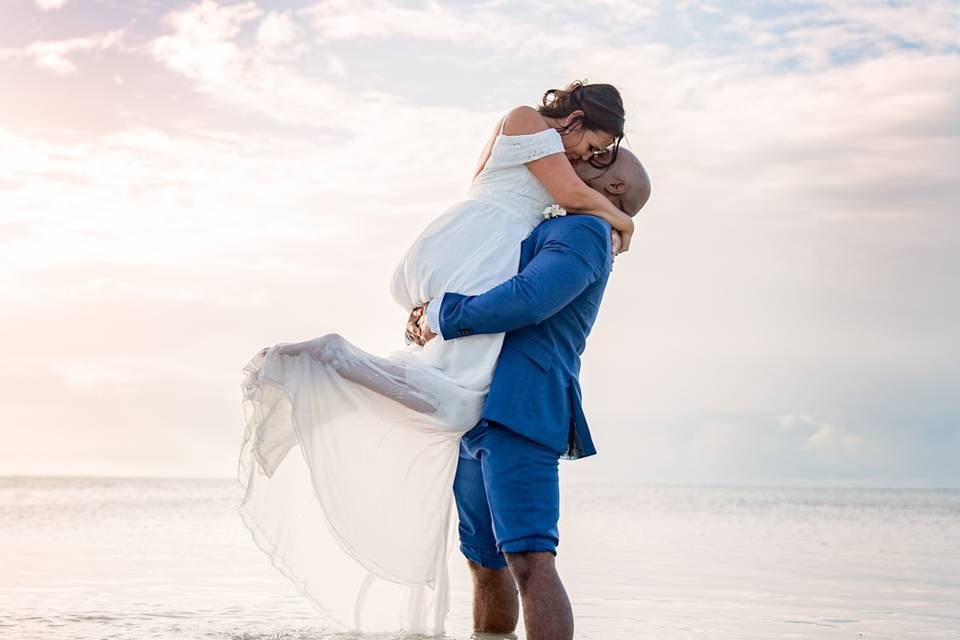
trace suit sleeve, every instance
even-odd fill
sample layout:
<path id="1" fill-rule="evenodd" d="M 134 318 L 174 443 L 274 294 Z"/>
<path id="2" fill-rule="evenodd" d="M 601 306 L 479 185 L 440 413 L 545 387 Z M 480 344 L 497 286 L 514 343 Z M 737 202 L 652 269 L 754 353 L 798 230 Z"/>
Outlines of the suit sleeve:
<path id="1" fill-rule="evenodd" d="M 516 276 L 482 294 L 470 296 L 449 292 L 443 296 L 439 311 L 440 333 L 445 340 L 469 335 L 507 332 L 538 323 L 550 317 L 568 304 L 601 276 L 602 270 L 609 267 L 610 243 L 608 224 L 597 220 L 589 224 L 580 223 L 563 229 L 564 233 L 553 233 L 531 260 Z"/>

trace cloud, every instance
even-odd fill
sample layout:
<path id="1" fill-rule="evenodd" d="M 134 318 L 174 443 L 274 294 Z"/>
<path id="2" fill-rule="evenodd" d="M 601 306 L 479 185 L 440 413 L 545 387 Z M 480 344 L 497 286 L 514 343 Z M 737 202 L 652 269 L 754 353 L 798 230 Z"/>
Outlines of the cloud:
<path id="1" fill-rule="evenodd" d="M 172 30 L 149 44 L 150 53 L 166 67 L 192 81 L 197 90 L 234 106 L 265 114 L 280 121 L 308 125 L 335 121 L 339 127 L 349 127 L 371 109 L 361 97 L 344 91 L 323 79 L 306 77 L 292 61 L 277 57 L 278 51 L 295 52 L 302 49 L 299 30 L 289 17 L 283 14 L 265 14 L 253 3 L 224 6 L 209 0 L 170 13 L 165 20 Z M 246 24 L 255 24 L 257 36 L 253 42 L 243 42 L 238 37 Z"/>
<path id="2" fill-rule="evenodd" d="M 831 420 L 823 418 L 817 418 L 808 414 L 798 413 L 791 413 L 778 416 L 776 422 L 779 432 L 787 434 L 800 434 L 803 438 L 800 451 L 808 452 L 818 456 L 822 459 L 841 461 L 857 455 L 861 452 L 865 444 L 864 436 L 842 427 Z"/>
<path id="3" fill-rule="evenodd" d="M 159 302 L 169 301 L 180 304 L 205 303 L 219 305 L 256 306 L 266 304 L 263 294 L 256 292 L 234 295 L 222 290 L 213 291 L 197 285 L 184 285 L 176 286 L 138 282 L 132 279 L 109 275 L 96 277 L 69 289 L 68 295 L 76 300 L 96 298 L 139 299 L 155 299 Z"/>
<path id="4" fill-rule="evenodd" d="M 296 42 L 300 34 L 300 28 L 288 14 L 278 13 L 270 13 L 265 16 L 258 26 L 256 39 L 259 45 L 269 51 L 276 51 L 281 50 Z"/>
<path id="5" fill-rule="evenodd" d="M 43 11 L 49 11 L 56 10 L 61 8 L 67 4 L 68 0 L 35 0 L 36 6 Z"/>
<path id="6" fill-rule="evenodd" d="M 353 186 L 360 176 L 375 176 L 378 189 L 365 191 L 365 199 L 392 203 L 383 209 L 384 215 L 399 215 L 418 198 L 423 211 L 441 211 L 444 196 L 448 203 L 460 196 L 469 179 L 469 170 L 436 174 L 436 166 L 472 166 L 476 156 L 476 140 L 486 137 L 499 112 L 418 103 L 377 89 L 350 89 L 341 81 L 347 71 L 341 57 L 322 51 L 318 60 L 322 73 L 308 73 L 305 61 L 275 54 L 277 40 L 292 49 L 304 46 L 302 30 L 292 26 L 287 17 L 271 19 L 250 3 L 224 7 L 208 0 L 174 12 L 165 19 L 171 30 L 148 44 L 151 55 L 167 68 L 187 79 L 197 91 L 224 105 L 262 115 L 281 124 L 306 128 L 310 133 L 301 150 L 313 154 L 298 172 L 309 170 L 309 166 L 323 166 L 323 171 L 307 183 L 321 181 L 326 188 L 325 201 L 334 207 L 352 197 Z M 271 32 L 269 48 L 261 38 L 243 39 L 244 26 L 258 33 Z M 435 176 L 427 194 L 418 184 L 423 175 Z M 427 136 L 444 144 L 424 143 Z"/>
<path id="7" fill-rule="evenodd" d="M 858 452 L 863 442 L 862 436 L 845 432 L 829 422 L 824 422 L 818 426 L 816 431 L 804 442 L 802 449 L 830 455 L 847 455 Z"/>
<path id="8" fill-rule="evenodd" d="M 310 28 L 317 38 L 325 42 L 402 39 L 422 42 L 453 43 L 465 50 L 484 50 L 487 56 L 505 55 L 509 57 L 532 55 L 539 57 L 559 55 L 570 50 L 572 43 L 588 40 L 593 36 L 604 37 L 609 31 L 582 20 L 573 24 L 566 20 L 550 21 L 539 4 L 533 3 L 517 3 L 510 6 L 495 4 L 481 4 L 477 6 L 455 6 L 433 1 L 412 5 L 383 0 L 328 0 L 305 7 L 299 13 L 308 18 Z M 655 10 L 643 3 L 624 2 L 620 0 L 599 0 L 591 3 L 562 2 L 551 5 L 557 16 L 572 11 L 588 11 L 596 20 L 614 19 L 621 28 L 640 23 L 652 16 Z"/>
<path id="9" fill-rule="evenodd" d="M 112 31 L 63 40 L 35 42 L 22 49 L 0 49 L 0 60 L 7 59 L 29 59 L 38 67 L 52 72 L 58 75 L 67 75 L 76 73 L 79 67 L 69 58 L 73 54 L 79 52 L 99 52 L 118 46 L 122 41 L 125 29 L 120 29 Z"/>
<path id="10" fill-rule="evenodd" d="M 488 11 L 464 14 L 430 2 L 421 9 L 406 9 L 378 0 L 359 4 L 336 2 L 315 5 L 297 13 L 309 22 L 310 37 L 291 14 L 266 14 L 254 3 L 223 5 L 206 0 L 169 13 L 164 20 L 171 30 L 148 44 L 151 55 L 168 69 L 190 80 L 198 91 L 236 107 L 258 112 L 278 121 L 305 126 L 329 127 L 365 136 L 365 132 L 387 135 L 405 128 L 408 120 L 422 122 L 425 117 L 442 124 L 454 117 L 471 120 L 458 128 L 486 126 L 497 114 L 457 108 L 436 108 L 437 115 L 429 115 L 430 104 L 413 104 L 410 100 L 377 87 L 348 89 L 339 80 L 347 75 L 343 57 L 315 43 L 364 36 L 395 35 L 459 40 L 482 46 L 488 41 L 506 52 L 505 40 L 534 48 L 543 36 L 539 30 L 500 20 L 499 14 Z M 310 65 L 297 58 L 306 51 L 318 55 L 324 73 L 307 73 Z M 552 49 L 563 48 L 555 40 L 545 38 L 542 44 Z M 389 113 L 393 127 L 378 126 L 385 113 Z M 253 39 L 243 36 L 247 25 L 257 34 Z M 391 149 L 388 139 L 379 144 L 383 152 Z"/>
<path id="11" fill-rule="evenodd" d="M 787 432 L 800 428 L 809 427 L 816 424 L 816 420 L 811 415 L 800 413 L 790 413 L 777 416 L 776 423 L 780 431 Z"/>
<path id="12" fill-rule="evenodd" d="M 328 63 L 328 69 L 331 74 L 337 77 L 345 77 L 347 74 L 347 70 L 343 61 L 338 57 L 334 55 L 330 55 L 327 59 Z"/>
<path id="13" fill-rule="evenodd" d="M 790 7 L 796 10 L 779 10 L 760 17 L 732 13 L 726 29 L 743 36 L 763 54 L 764 59 L 779 64 L 793 65 L 806 70 L 819 70 L 904 49 L 910 49 L 936 53 L 955 52 L 958 42 L 956 34 L 960 24 L 960 16 L 955 3 L 945 0 L 921 3 L 879 3 L 864 1 L 823 0 Z"/>
<path id="14" fill-rule="evenodd" d="M 927 50 L 938 51 L 955 50 L 958 44 L 957 29 L 960 25 L 960 10 L 955 2 L 948 0 L 936 0 L 920 3 L 878 3 L 867 0 L 822 0 L 807 16 L 828 23 L 837 19 L 846 24 L 849 29 L 871 34 L 878 40 L 883 39 L 892 47 L 905 44 L 918 45 Z"/>
<path id="15" fill-rule="evenodd" d="M 205 1 L 171 13 L 165 20 L 173 29 L 173 33 L 159 37 L 150 45 L 153 55 L 169 68 L 199 82 L 202 86 L 217 87 L 228 82 L 246 66 L 247 62 L 239 47 L 232 40 L 238 35 L 243 25 L 262 16 L 264 12 L 251 2 L 222 7 L 211 0 Z"/>
<path id="16" fill-rule="evenodd" d="M 364 38 L 380 38 L 395 35 L 402 35 L 420 39 L 454 41 L 479 38 L 485 41 L 491 37 L 490 22 L 495 12 L 448 8 L 436 2 L 426 2 L 419 8 L 406 7 L 387 0 L 333 0 L 312 5 L 303 12 L 311 18 L 311 26 L 322 39 L 341 40 Z M 506 23 L 502 27 L 510 29 L 514 26 Z"/>
<path id="17" fill-rule="evenodd" d="M 88 360 L 67 360 L 49 363 L 50 370 L 59 376 L 67 386 L 75 390 L 88 392 L 95 391 L 100 393 L 107 392 L 129 393 L 137 390 L 142 381 L 135 367 L 131 367 L 129 362 L 100 362 Z"/>

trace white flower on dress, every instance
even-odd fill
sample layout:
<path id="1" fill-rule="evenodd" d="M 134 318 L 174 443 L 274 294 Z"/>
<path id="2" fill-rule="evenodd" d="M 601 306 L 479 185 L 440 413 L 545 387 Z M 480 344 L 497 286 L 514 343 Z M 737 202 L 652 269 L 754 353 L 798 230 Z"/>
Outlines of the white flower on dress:
<path id="1" fill-rule="evenodd" d="M 563 216 L 567 214 L 567 211 L 558 204 L 555 203 L 548 207 L 544 209 L 543 214 L 544 219 L 549 219 L 551 218 Z"/>

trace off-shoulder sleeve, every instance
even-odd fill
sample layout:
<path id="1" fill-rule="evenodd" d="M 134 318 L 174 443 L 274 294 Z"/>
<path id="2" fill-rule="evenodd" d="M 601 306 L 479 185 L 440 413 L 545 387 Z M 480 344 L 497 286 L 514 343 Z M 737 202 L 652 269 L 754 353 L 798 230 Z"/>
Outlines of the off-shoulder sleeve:
<path id="1" fill-rule="evenodd" d="M 513 166 L 527 163 L 552 154 L 565 152 L 560 134 L 554 128 L 550 128 L 532 134 L 514 135 L 502 135 L 497 138 L 486 166 L 490 168 Z"/>

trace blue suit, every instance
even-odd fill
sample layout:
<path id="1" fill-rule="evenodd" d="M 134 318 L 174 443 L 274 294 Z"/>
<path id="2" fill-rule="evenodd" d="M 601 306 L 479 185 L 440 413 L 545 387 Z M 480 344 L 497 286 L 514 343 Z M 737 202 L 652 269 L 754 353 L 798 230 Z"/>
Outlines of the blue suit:
<path id="1" fill-rule="evenodd" d="M 504 283 L 476 297 L 446 292 L 437 312 L 432 301 L 428 308 L 428 323 L 446 339 L 481 333 L 507 332 L 480 423 L 462 436 L 454 487 L 459 519 L 460 549 L 467 558 L 485 568 L 504 569 L 507 565 L 504 553 L 555 552 L 559 541 L 559 458 L 575 459 L 596 453 L 582 409 L 579 381 L 580 355 L 596 316 L 611 267 L 610 225 L 601 219 L 586 215 L 570 215 L 541 223 L 522 244 L 519 274 Z"/>
<path id="2" fill-rule="evenodd" d="M 611 268 L 610 224 L 591 215 L 568 215 L 541 223 L 522 244 L 519 274 L 481 295 L 469 296 L 446 292 L 439 311 L 439 332 L 445 340 L 480 333 L 507 332 L 482 417 L 501 424 L 526 437 L 558 451 L 567 460 L 596 454 L 581 404 L 581 391 L 579 383 L 580 357 L 597 314 Z"/>

